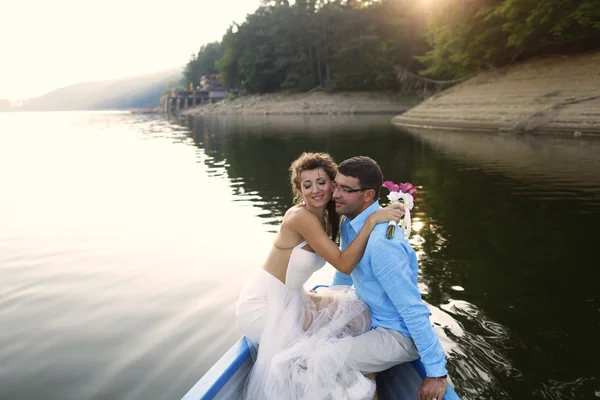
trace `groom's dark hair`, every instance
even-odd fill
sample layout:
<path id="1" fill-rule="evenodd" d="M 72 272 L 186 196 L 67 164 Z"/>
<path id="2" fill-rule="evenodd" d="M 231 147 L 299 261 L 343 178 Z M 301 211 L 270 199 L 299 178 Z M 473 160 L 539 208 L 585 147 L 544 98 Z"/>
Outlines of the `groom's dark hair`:
<path id="1" fill-rule="evenodd" d="M 343 175 L 353 177 L 358 179 L 362 188 L 369 189 L 373 189 L 375 192 L 375 200 L 379 199 L 380 190 L 383 184 L 383 174 L 377 162 L 369 157 L 365 156 L 357 156 L 346 160 L 339 164 L 338 171 Z"/>

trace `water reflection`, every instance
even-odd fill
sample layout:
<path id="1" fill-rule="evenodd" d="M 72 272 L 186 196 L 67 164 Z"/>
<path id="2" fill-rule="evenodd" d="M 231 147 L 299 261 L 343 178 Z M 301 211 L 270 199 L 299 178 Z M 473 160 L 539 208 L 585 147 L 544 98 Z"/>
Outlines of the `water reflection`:
<path id="1" fill-rule="evenodd" d="M 428 144 L 433 149 L 448 155 L 466 164 L 461 168 L 474 169 L 484 169 L 488 172 L 496 172 L 527 182 L 529 185 L 518 185 L 516 189 L 534 190 L 545 189 L 548 199 L 567 197 L 572 194 L 580 199 L 590 195 L 598 205 L 600 191 L 600 138 L 577 138 L 558 136 L 550 136 L 478 133 L 476 132 L 436 131 L 414 128 L 402 128 L 407 132 Z"/>
<path id="2" fill-rule="evenodd" d="M 412 135 L 443 155 L 419 166 L 419 180 L 432 195 L 424 195 L 419 205 L 431 221 L 423 233 L 426 240 L 422 261 L 424 281 L 430 276 L 437 281 L 450 269 L 455 283 L 466 289 L 460 293 L 461 299 L 478 306 L 491 319 L 507 329 L 510 338 L 498 344 L 521 374 L 494 373 L 501 387 L 509 388 L 510 398 L 525 398 L 532 393 L 546 399 L 552 387 L 554 398 L 589 398 L 594 394 L 592 387 L 600 383 L 592 371 L 598 371 L 600 354 L 592 344 L 600 334 L 600 297 L 596 286 L 599 276 L 595 246 L 600 215 L 600 166 L 599 141 L 586 139 L 510 137 L 489 135 L 411 131 Z M 469 320 L 460 319 L 468 332 L 476 332 L 477 326 Z M 505 363 L 487 362 L 495 369 Z M 449 239 L 440 246 L 440 236 Z M 437 243 L 428 249 L 428 243 Z"/>
<path id="3" fill-rule="evenodd" d="M 381 154 L 383 148 L 394 148 L 401 146 L 398 135 L 379 134 L 371 140 L 365 140 L 365 135 L 377 132 L 391 133 L 388 121 L 379 116 L 343 117 L 309 117 L 305 116 L 293 117 L 270 116 L 266 117 L 241 116 L 239 117 L 207 117 L 192 119 L 190 125 L 195 143 L 213 158 L 208 163 L 222 162 L 226 160 L 228 176 L 232 179 L 240 178 L 239 184 L 245 194 L 259 192 L 269 212 L 268 216 L 281 217 L 290 205 L 292 198 L 288 182 L 288 168 L 292 161 L 303 151 L 327 151 L 340 161 L 357 154 Z M 410 160 L 405 157 L 393 157 L 396 161 L 392 168 L 403 169 L 402 175 L 407 175 L 412 170 Z M 409 146 L 416 142 L 408 139 Z"/>

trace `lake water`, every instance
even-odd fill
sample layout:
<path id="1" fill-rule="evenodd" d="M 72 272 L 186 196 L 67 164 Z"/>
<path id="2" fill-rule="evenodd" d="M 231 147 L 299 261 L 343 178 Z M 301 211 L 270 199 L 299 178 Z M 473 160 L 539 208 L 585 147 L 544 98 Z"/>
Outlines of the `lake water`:
<path id="1" fill-rule="evenodd" d="M 386 116 L 199 118 L 182 125 L 156 117 L 114 113 L 0 113 L 0 400 L 49 399 L 179 399 L 241 335 L 234 321 L 234 303 L 246 279 L 261 265 L 283 214 L 291 202 L 286 168 L 304 150 L 329 152 L 339 161 L 360 153 L 378 160 L 387 179 L 413 182 L 419 189 L 411 241 L 420 258 L 420 286 L 449 359 L 449 367 L 457 392 L 470 399 L 590 399 L 600 397 L 600 304 L 598 246 L 600 219 L 600 140 L 551 138 L 447 132 L 404 132 L 391 127 Z M 329 283 L 334 269 L 325 267 L 309 283 Z"/>

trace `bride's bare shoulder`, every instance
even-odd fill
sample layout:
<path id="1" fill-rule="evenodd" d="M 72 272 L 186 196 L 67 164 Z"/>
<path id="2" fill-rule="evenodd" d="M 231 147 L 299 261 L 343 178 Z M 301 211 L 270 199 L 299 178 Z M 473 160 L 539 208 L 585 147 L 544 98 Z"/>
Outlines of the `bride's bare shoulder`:
<path id="1" fill-rule="evenodd" d="M 297 218 L 305 218 L 311 214 L 313 214 L 311 212 L 307 210 L 305 205 L 303 204 L 296 204 L 296 205 L 289 208 L 288 209 L 283 217 L 284 221 L 286 220 L 284 219 Z"/>
<path id="2" fill-rule="evenodd" d="M 302 203 L 297 205 L 293 206 L 287 210 L 284 216 L 283 223 L 297 221 L 298 219 L 302 219 L 311 218 L 315 215 L 307 209 Z"/>
<path id="3" fill-rule="evenodd" d="M 291 217 L 300 214 L 300 215 L 304 213 L 306 211 L 308 211 L 304 205 L 302 204 L 298 204 L 289 208 L 286 212 L 283 218 L 287 217 Z"/>

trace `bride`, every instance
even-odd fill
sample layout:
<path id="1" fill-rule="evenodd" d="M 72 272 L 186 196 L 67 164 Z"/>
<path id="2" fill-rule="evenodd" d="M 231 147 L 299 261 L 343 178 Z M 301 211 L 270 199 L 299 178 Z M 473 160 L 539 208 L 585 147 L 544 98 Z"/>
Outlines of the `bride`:
<path id="1" fill-rule="evenodd" d="M 371 215 L 355 239 L 346 250 L 340 251 L 335 242 L 339 229 L 339 216 L 331 199 L 334 190 L 338 190 L 334 181 L 338 168 L 331 156 L 324 153 L 304 153 L 290 166 L 290 180 L 296 204 L 286 212 L 272 248 L 264 264 L 245 285 L 237 304 L 236 313 L 238 324 L 256 352 L 254 365 L 245 385 L 244 398 L 252 400 L 273 399 L 371 399 L 375 391 L 375 384 L 345 361 L 352 344 L 352 337 L 365 333 L 372 327 L 369 309 L 349 288 L 320 290 L 319 294 L 305 291 L 303 285 L 313 273 L 328 263 L 344 274 L 350 274 L 362 256 L 372 229 L 379 223 L 400 219 L 404 213 L 401 205 L 388 206 Z M 371 188 L 359 188 L 354 191 L 363 191 Z"/>

